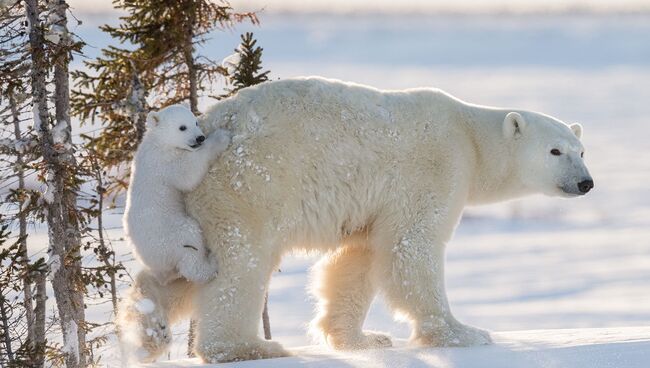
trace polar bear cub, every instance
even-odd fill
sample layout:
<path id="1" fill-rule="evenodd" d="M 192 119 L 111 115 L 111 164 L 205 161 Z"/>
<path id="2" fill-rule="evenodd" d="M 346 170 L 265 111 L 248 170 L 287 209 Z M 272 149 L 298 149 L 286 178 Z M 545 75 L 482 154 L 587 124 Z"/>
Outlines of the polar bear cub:
<path id="1" fill-rule="evenodd" d="M 225 130 L 218 130 L 206 137 L 198 125 L 197 119 L 190 110 L 180 105 L 173 105 L 156 112 L 151 112 L 147 118 L 147 129 L 133 160 L 130 183 L 123 222 L 125 232 L 139 259 L 161 283 L 165 284 L 181 276 L 192 282 L 207 282 L 217 273 L 217 266 L 213 258 L 208 256 L 199 224 L 185 213 L 184 193 L 190 191 L 196 187 L 205 175 L 213 158 L 227 148 L 230 142 L 230 133 Z"/>

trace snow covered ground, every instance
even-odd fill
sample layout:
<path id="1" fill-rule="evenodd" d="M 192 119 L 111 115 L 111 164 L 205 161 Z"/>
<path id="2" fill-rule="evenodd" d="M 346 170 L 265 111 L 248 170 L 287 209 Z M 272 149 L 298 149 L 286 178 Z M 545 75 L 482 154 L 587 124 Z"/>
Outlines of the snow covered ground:
<path id="1" fill-rule="evenodd" d="M 452 307 L 459 320 L 495 331 L 650 325 L 650 123 L 650 15 L 623 16 L 554 16 L 550 17 L 474 16 L 434 17 L 304 16 L 295 15 L 262 15 L 262 28 L 239 27 L 237 31 L 254 30 L 265 50 L 265 64 L 274 79 L 302 75 L 319 75 L 358 82 L 382 88 L 439 87 L 467 101 L 488 105 L 509 106 L 542 111 L 569 122 L 583 123 L 586 159 L 595 181 L 595 190 L 584 198 L 568 200 L 537 197 L 499 205 L 469 209 L 448 249 L 447 284 Z M 269 305 L 274 339 L 294 349 L 298 356 L 273 362 L 280 366 L 400 367 L 426 365 L 441 367 L 475 367 L 488 360 L 491 366 L 542 367 L 645 367 L 649 360 L 650 328 L 620 328 L 604 330 L 497 333 L 498 345 L 473 349 L 413 349 L 398 340 L 398 348 L 345 355 L 314 347 L 295 348 L 311 344 L 305 331 L 315 305 L 306 292 L 308 269 L 316 259 L 296 256 L 286 258 L 279 272 L 272 279 Z M 408 326 L 394 320 L 379 298 L 371 308 L 365 328 L 389 332 L 399 340 L 408 338 Z M 237 43 L 238 33 L 218 34 L 203 50 L 217 60 L 229 55 Z M 108 20 L 94 18 L 76 30 L 94 46 L 86 49 L 91 56 L 108 41 L 92 27 Z M 170 359 L 185 358 L 185 326 L 179 326 Z M 105 308 L 89 308 L 89 314 L 96 322 L 112 318 Z M 103 354 L 108 366 L 117 366 L 117 349 L 107 349 Z M 195 360 L 170 364 L 160 363 L 159 367 L 196 366 Z M 269 362 L 249 362 L 236 365 L 243 367 L 268 366 Z M 118 255 L 129 252 L 118 240 Z M 112 235 L 120 238 L 120 229 L 114 229 Z M 110 222 L 119 224 L 118 214 Z"/>
<path id="2" fill-rule="evenodd" d="M 272 367 L 295 368 L 309 367 L 330 368 L 334 367 L 357 368 L 416 368 L 423 367 L 450 368 L 454 367 L 471 368 L 499 367 L 520 368 L 582 367 L 597 368 L 623 367 L 630 368 L 646 368 L 650 355 L 650 328 L 646 328 L 538 330 L 502 333 L 494 333 L 495 345 L 470 348 L 418 348 L 408 347 L 405 341 L 398 341 L 395 347 L 388 349 L 371 350 L 356 352 L 335 352 L 321 346 L 310 346 L 291 349 L 294 356 L 280 359 L 251 361 L 216 365 L 203 365 L 196 359 L 188 359 L 158 363 L 149 367 L 171 368 L 202 367 L 233 367 L 241 368 Z"/>

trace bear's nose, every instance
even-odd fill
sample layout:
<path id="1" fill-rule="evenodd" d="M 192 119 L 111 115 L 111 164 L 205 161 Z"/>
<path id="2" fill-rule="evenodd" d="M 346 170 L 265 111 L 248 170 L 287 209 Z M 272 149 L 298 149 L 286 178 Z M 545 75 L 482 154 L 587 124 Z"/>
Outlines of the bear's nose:
<path id="1" fill-rule="evenodd" d="M 590 191 L 594 186 L 594 184 L 593 180 L 589 179 L 585 180 L 584 180 L 578 183 L 578 188 L 581 193 L 586 193 Z"/>
<path id="2" fill-rule="evenodd" d="M 198 136 L 196 139 L 197 144 L 198 143 L 203 143 L 201 142 L 205 141 L 205 136 L 201 135 L 202 136 Z"/>

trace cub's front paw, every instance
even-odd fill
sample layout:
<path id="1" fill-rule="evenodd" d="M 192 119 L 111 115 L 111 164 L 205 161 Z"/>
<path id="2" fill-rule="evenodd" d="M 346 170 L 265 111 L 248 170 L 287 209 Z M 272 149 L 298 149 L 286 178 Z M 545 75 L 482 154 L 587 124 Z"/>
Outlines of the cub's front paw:
<path id="1" fill-rule="evenodd" d="M 219 129 L 210 134 L 208 137 L 208 143 L 211 144 L 216 151 L 221 151 L 226 149 L 230 143 L 232 139 L 232 134 L 229 130 Z"/>

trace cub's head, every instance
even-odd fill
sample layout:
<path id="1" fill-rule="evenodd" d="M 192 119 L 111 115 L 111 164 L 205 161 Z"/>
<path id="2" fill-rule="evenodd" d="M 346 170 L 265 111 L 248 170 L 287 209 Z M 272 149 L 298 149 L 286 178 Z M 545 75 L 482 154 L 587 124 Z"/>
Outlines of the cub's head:
<path id="1" fill-rule="evenodd" d="M 529 191 L 555 196 L 572 197 L 587 194 L 594 186 L 593 180 L 584 162 L 585 149 L 580 140 L 582 133 L 582 126 L 578 124 L 568 125 L 556 119 L 542 114 L 526 112 L 511 112 L 506 115 L 503 125 L 503 133 L 513 144 L 518 165 L 519 178 L 525 187 Z"/>
<path id="2" fill-rule="evenodd" d="M 205 140 L 205 136 L 199 126 L 196 116 L 187 108 L 181 105 L 172 105 L 155 112 L 150 112 L 147 117 L 147 135 L 153 136 L 159 144 L 169 147 L 192 151 L 200 147 Z"/>

